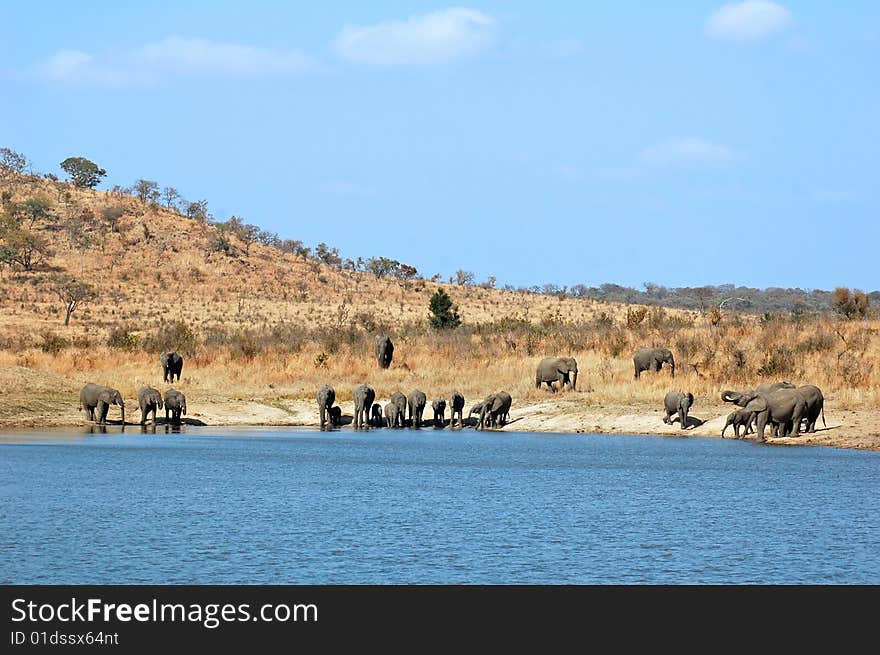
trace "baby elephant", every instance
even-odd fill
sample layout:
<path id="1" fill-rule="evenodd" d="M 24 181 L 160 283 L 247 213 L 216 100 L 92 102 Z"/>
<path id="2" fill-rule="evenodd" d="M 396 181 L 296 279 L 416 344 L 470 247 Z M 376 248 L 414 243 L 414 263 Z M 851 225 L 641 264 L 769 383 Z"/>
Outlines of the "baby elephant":
<path id="1" fill-rule="evenodd" d="M 328 409 L 329 418 L 331 426 L 337 427 L 341 425 L 341 408 L 337 405 L 338 406 L 333 406 Z"/>
<path id="2" fill-rule="evenodd" d="M 670 425 L 675 419 L 670 417 L 677 413 L 680 423 L 681 430 L 687 429 L 688 413 L 690 408 L 693 404 L 694 400 L 693 394 L 689 392 L 672 391 L 666 394 L 664 399 L 665 415 L 663 422 Z"/>
<path id="3" fill-rule="evenodd" d="M 373 427 L 382 427 L 384 423 L 382 407 L 379 403 L 374 403 L 371 408 L 370 425 Z"/>
<path id="4" fill-rule="evenodd" d="M 184 394 L 174 389 L 170 389 L 165 392 L 164 403 L 165 403 L 166 423 L 169 423 L 169 413 L 171 416 L 171 422 L 176 425 L 181 424 L 181 415 L 187 414 L 186 401 Z"/>
<path id="5" fill-rule="evenodd" d="M 739 429 L 742 425 L 744 428 L 743 436 L 749 435 L 750 431 L 754 431 L 753 426 L 755 416 L 754 412 L 742 409 L 729 413 L 720 437 L 724 438 L 727 427 L 733 425 L 736 438 L 740 438 Z"/>
<path id="6" fill-rule="evenodd" d="M 434 416 L 434 427 L 443 427 L 445 424 L 445 420 L 446 400 L 441 397 L 432 401 L 432 405 Z"/>
<path id="7" fill-rule="evenodd" d="M 159 391 L 149 386 L 139 388 L 137 395 L 141 414 L 140 425 L 145 425 L 148 414 L 152 413 L 152 424 L 156 425 L 156 415 L 157 409 L 163 409 L 163 403 L 162 397 Z"/>

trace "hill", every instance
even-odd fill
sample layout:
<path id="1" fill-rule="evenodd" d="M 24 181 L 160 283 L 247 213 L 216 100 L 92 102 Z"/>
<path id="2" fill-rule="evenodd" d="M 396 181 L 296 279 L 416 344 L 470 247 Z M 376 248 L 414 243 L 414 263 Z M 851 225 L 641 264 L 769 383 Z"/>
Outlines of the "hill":
<path id="1" fill-rule="evenodd" d="M 720 389 L 751 386 L 760 379 L 782 379 L 819 384 L 840 408 L 880 408 L 879 338 L 876 320 L 840 320 L 829 314 L 787 313 L 755 315 L 712 303 L 695 310 L 597 300 L 551 288 L 548 293 L 462 284 L 420 278 L 415 268 L 379 258 L 344 262 L 333 248 L 322 243 L 313 252 L 298 242 L 284 241 L 236 219 L 217 224 L 199 210 L 184 212 L 122 190 L 97 191 L 35 176 L 6 174 L 0 187 L 0 261 L 0 365 L 53 375 L 75 387 L 89 380 L 113 385 L 131 399 L 140 385 L 161 383 L 158 352 L 175 348 L 185 355 L 183 387 L 206 400 L 258 401 L 280 409 L 288 402 L 311 399 L 318 384 L 331 381 L 341 402 L 350 399 L 352 386 L 367 380 L 383 399 L 398 389 L 423 388 L 431 397 L 458 388 L 471 400 L 505 387 L 521 402 L 545 402 L 548 393 L 534 389 L 534 365 L 543 355 L 572 354 L 580 363 L 580 401 L 587 405 L 641 403 L 653 410 L 669 387 L 690 388 L 704 404 L 716 404 Z M 632 381 L 632 352 L 637 346 L 670 346 L 680 364 L 674 382 L 663 373 Z M 437 332 L 428 325 L 428 303 L 438 288 L 450 294 L 464 322 L 459 329 Z M 371 352 L 374 334 L 388 332 L 397 344 L 392 368 L 378 370 Z M 85 297 L 65 322 L 70 291 Z"/>

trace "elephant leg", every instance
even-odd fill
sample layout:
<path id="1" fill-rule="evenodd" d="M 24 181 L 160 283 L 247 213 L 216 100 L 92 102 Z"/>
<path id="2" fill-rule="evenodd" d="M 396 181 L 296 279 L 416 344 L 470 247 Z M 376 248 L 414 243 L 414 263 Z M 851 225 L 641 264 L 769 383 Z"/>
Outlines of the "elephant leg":
<path id="1" fill-rule="evenodd" d="M 765 429 L 767 422 L 767 417 L 765 413 L 761 413 L 757 418 L 757 422 L 756 429 L 757 440 L 761 442 L 765 441 Z"/>

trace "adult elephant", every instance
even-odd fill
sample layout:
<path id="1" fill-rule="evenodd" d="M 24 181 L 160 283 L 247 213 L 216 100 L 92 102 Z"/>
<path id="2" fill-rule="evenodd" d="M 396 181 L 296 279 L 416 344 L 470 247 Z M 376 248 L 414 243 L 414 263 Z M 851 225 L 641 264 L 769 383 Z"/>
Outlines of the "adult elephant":
<path id="1" fill-rule="evenodd" d="M 796 389 L 804 398 L 806 403 L 806 423 L 805 432 L 811 433 L 816 431 L 816 423 L 821 413 L 823 425 L 827 427 L 824 416 L 824 396 L 821 390 L 815 385 L 802 385 Z"/>
<path id="2" fill-rule="evenodd" d="M 557 389 L 553 388 L 553 382 L 558 382 L 558 390 L 563 390 L 567 382 L 572 390 L 576 390 L 578 371 L 576 358 L 571 357 L 543 358 L 538 365 L 535 378 L 535 387 L 539 389 L 544 382 L 554 393 Z"/>
<path id="3" fill-rule="evenodd" d="M 463 411 L 465 404 L 465 398 L 459 391 L 455 390 L 451 395 L 450 400 L 451 413 L 450 422 L 450 428 L 454 427 L 456 414 L 459 416 L 459 426 L 464 427 Z"/>
<path id="4" fill-rule="evenodd" d="M 368 424 L 369 416 L 375 397 L 375 391 L 368 385 L 362 384 L 355 388 L 353 393 L 354 407 L 354 428 L 366 427 Z"/>
<path id="5" fill-rule="evenodd" d="M 640 348 L 635 351 L 633 358 L 634 366 L 634 379 L 639 379 L 642 371 L 650 371 L 657 372 L 661 370 L 663 364 L 667 364 L 670 368 L 672 377 L 674 378 L 675 372 L 675 362 L 672 352 L 666 348 Z"/>
<path id="6" fill-rule="evenodd" d="M 500 426 L 504 425 L 512 403 L 512 397 L 506 391 L 499 391 L 485 399 L 482 404 L 478 425 L 478 429 L 484 429 L 488 420 L 490 425 L 495 426 Z"/>
<path id="7" fill-rule="evenodd" d="M 335 401 L 335 390 L 329 384 L 323 384 L 318 389 L 316 395 L 319 411 L 320 427 L 323 428 L 328 421 L 332 424 L 332 418 L 328 419 L 328 413 Z"/>
<path id="8" fill-rule="evenodd" d="M 375 339 L 375 354 L 380 368 L 389 368 L 393 358 L 394 346 L 390 338 L 386 335 L 377 335 Z"/>
<path id="9" fill-rule="evenodd" d="M 390 397 L 390 403 L 393 407 L 392 422 L 393 423 L 387 427 L 405 427 L 405 422 L 408 400 L 406 396 L 399 391 L 397 391 Z M 386 415 L 386 423 L 387 421 L 387 413 Z"/>
<path id="10" fill-rule="evenodd" d="M 767 394 L 780 389 L 796 389 L 795 385 L 787 381 L 774 382 L 776 383 L 765 382 L 760 384 L 755 388 L 755 392 Z"/>
<path id="11" fill-rule="evenodd" d="M 169 352 L 164 352 L 160 355 L 160 359 L 163 369 L 164 377 L 163 381 L 166 383 L 173 383 L 175 374 L 179 382 L 183 364 L 183 359 L 181 355 L 174 351 Z"/>
<path id="12" fill-rule="evenodd" d="M 177 425 L 181 425 L 181 416 L 187 414 L 187 407 L 185 395 L 181 392 L 172 388 L 166 391 L 164 398 L 166 418 L 166 423 L 169 423 L 169 414 L 171 423 Z"/>
<path id="13" fill-rule="evenodd" d="M 689 392 L 671 391 L 665 395 L 664 402 L 665 415 L 663 422 L 670 425 L 674 420 L 673 416 L 677 413 L 680 423 L 680 428 L 683 430 L 687 428 L 687 422 L 689 410 L 693 404 L 694 400 L 693 394 Z"/>
<path id="14" fill-rule="evenodd" d="M 763 442 L 765 438 L 765 429 L 768 424 L 777 425 L 779 436 L 786 436 L 790 433 L 796 436 L 800 434 L 800 427 L 801 419 L 807 416 L 807 402 L 798 389 L 782 388 L 766 393 L 760 393 L 756 391 L 741 392 L 729 391 L 722 392 L 722 400 L 732 402 L 750 412 L 754 412 L 756 424 L 757 440 Z"/>
<path id="15" fill-rule="evenodd" d="M 412 427 L 417 428 L 421 427 L 424 412 L 427 400 L 426 394 L 418 390 L 414 390 L 407 399 L 409 412 L 409 420 Z"/>
<path id="16" fill-rule="evenodd" d="M 156 417 L 157 409 L 163 409 L 163 400 L 160 392 L 156 389 L 149 386 L 146 386 L 139 389 L 137 395 L 141 416 L 140 425 L 146 425 L 146 419 L 148 414 L 152 413 L 152 424 L 156 425 Z"/>
<path id="17" fill-rule="evenodd" d="M 88 419 L 101 425 L 105 425 L 110 404 L 120 406 L 122 424 L 125 425 L 125 411 L 124 402 L 119 391 L 110 387 L 87 382 L 81 390 L 80 395 L 80 408 L 87 413 Z"/>

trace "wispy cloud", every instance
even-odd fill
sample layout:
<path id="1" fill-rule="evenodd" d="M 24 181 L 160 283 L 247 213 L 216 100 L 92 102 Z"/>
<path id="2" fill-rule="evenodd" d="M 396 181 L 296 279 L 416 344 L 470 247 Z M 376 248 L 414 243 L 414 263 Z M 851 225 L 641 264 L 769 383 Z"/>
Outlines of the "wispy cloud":
<path id="1" fill-rule="evenodd" d="M 250 77 L 288 75 L 302 73 L 311 68 L 311 61 L 306 55 L 293 51 L 274 51 L 258 47 L 211 41 L 206 39 L 171 36 L 160 41 L 121 51 L 109 51 L 94 54 L 76 50 L 61 50 L 32 67 L 32 72 L 39 77 L 55 82 L 73 85 L 124 85 L 161 82 L 171 79 L 189 77 L 224 76 Z"/>
<path id="2" fill-rule="evenodd" d="M 784 6 L 768 0 L 743 0 L 745 1 L 725 4 L 710 15 L 705 24 L 704 33 L 710 38 L 729 41 L 743 42 L 766 38 L 784 31 L 792 24 L 792 15 Z"/>
<path id="3" fill-rule="evenodd" d="M 441 64 L 472 56 L 488 47 L 494 39 L 496 24 L 493 18 L 477 10 L 465 8 L 453 8 L 410 18 L 405 20 L 385 22 L 369 26 L 346 26 L 336 38 L 334 44 L 335 51 L 343 59 L 358 63 L 383 66 Z"/>
<path id="4" fill-rule="evenodd" d="M 689 164 L 716 165 L 731 163 L 738 159 L 738 154 L 733 150 L 725 146 L 697 138 L 685 138 L 667 142 L 646 148 L 640 152 L 639 159 L 645 163 L 655 165 Z"/>

